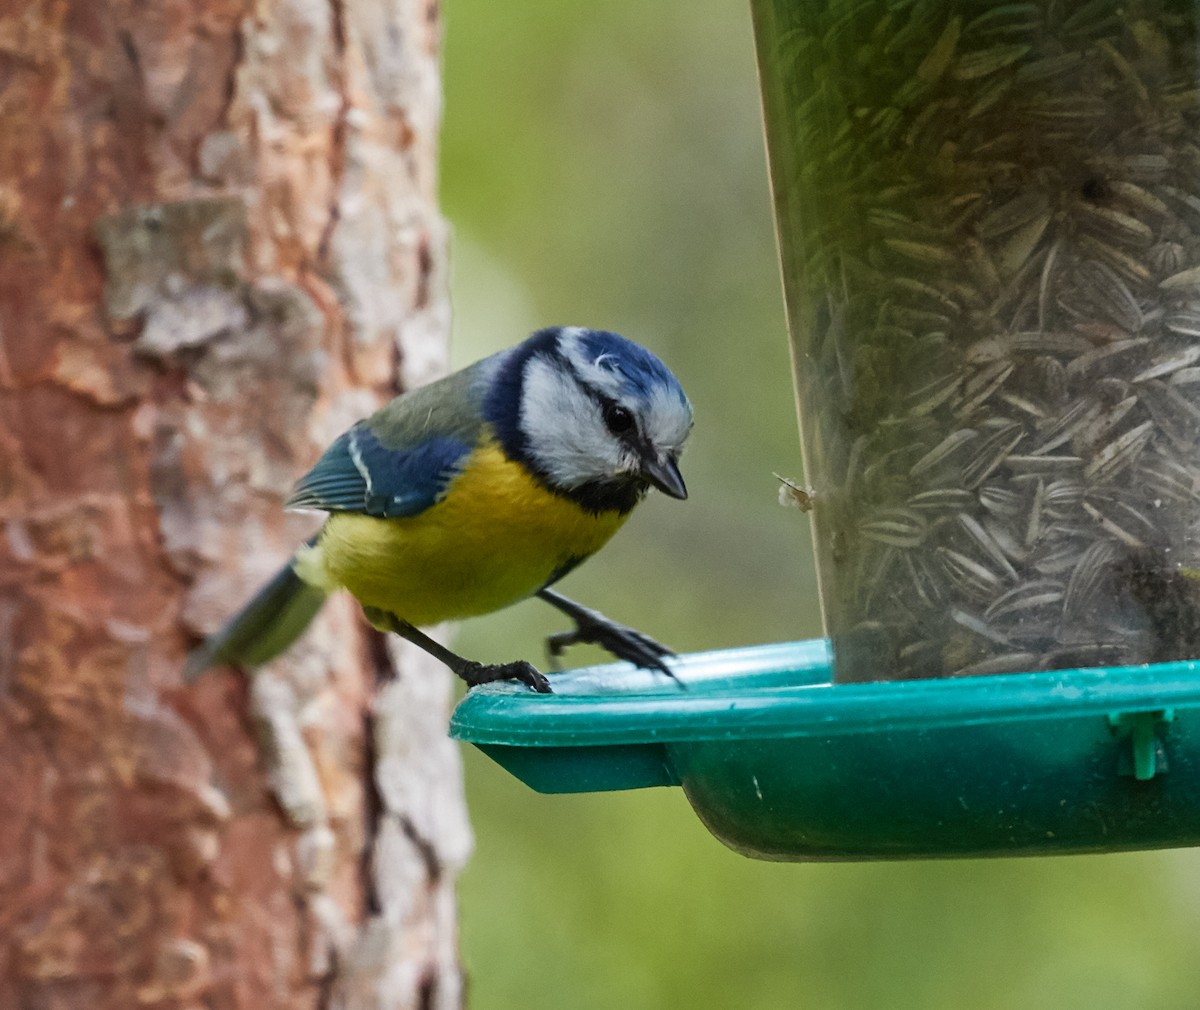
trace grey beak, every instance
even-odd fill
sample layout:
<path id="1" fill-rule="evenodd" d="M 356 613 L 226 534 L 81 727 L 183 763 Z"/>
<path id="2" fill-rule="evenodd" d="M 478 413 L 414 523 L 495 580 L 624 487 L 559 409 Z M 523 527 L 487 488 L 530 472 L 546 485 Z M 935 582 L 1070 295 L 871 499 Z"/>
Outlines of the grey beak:
<path id="1" fill-rule="evenodd" d="M 686 499 L 688 495 L 686 487 L 676 461 L 673 457 L 669 456 L 662 460 L 652 458 L 643 460 L 641 468 L 641 474 L 648 482 L 668 496 L 681 500 Z"/>

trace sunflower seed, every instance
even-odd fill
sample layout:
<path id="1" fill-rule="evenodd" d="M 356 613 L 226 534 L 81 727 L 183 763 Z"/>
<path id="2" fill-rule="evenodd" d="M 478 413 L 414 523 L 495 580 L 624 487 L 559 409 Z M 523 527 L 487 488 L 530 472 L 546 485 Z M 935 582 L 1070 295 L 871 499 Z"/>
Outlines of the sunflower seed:
<path id="1" fill-rule="evenodd" d="M 1097 540 L 1085 550 L 1068 582 L 1064 598 L 1064 619 L 1070 621 L 1078 620 L 1106 589 L 1111 577 L 1112 566 L 1119 556 L 1118 547 L 1110 540 Z"/>
<path id="2" fill-rule="evenodd" d="M 1154 421 L 1145 421 L 1105 444 L 1084 469 L 1084 478 L 1097 483 L 1113 479 L 1133 463 L 1149 441 L 1153 433 Z"/>
<path id="3" fill-rule="evenodd" d="M 1078 355 L 1066 367 L 1067 378 L 1086 377 L 1095 377 L 1107 371 L 1119 372 L 1127 368 L 1130 360 L 1136 358 L 1151 342 L 1149 337 L 1137 337 L 1114 342 Z"/>
<path id="4" fill-rule="evenodd" d="M 1018 574 L 1011 564 L 1004 551 L 987 530 L 971 516 L 965 512 L 958 515 L 958 520 L 961 526 L 966 532 L 970 540 L 996 565 L 999 570 L 1013 580 L 1018 579 Z"/>
<path id="5" fill-rule="evenodd" d="M 1185 391 L 1191 387 L 1200 384 L 1200 367 L 1194 367 L 1181 369 L 1171 375 L 1168 381 L 1170 385 L 1181 389 Z"/>
<path id="6" fill-rule="evenodd" d="M 1103 100 L 1097 96 L 1086 94 L 1074 94 L 1072 95 L 1048 95 L 1028 103 L 1024 111 L 1032 123 L 1052 131 L 1057 127 L 1064 127 L 1074 128 L 1085 122 L 1095 122 L 1097 118 L 1102 117 L 1105 110 Z"/>
<path id="7" fill-rule="evenodd" d="M 916 78 L 925 83 L 933 83 L 940 79 L 950 65 L 958 43 L 961 29 L 961 18 L 955 16 L 949 20 L 938 39 L 915 71 Z"/>
<path id="8" fill-rule="evenodd" d="M 1078 69 L 1082 63 L 1082 55 L 1077 52 L 1069 52 L 1058 56 L 1051 56 L 1026 63 L 1018 70 L 1017 75 L 1019 79 L 1027 83 L 1042 83 L 1071 73 Z"/>
<path id="9" fill-rule="evenodd" d="M 1076 273 L 1077 279 L 1089 301 L 1104 313 L 1104 317 L 1128 332 L 1135 333 L 1141 329 L 1144 323 L 1144 318 L 1138 301 L 1118 272 L 1104 262 L 1088 262 L 1080 265 Z"/>
<path id="10" fill-rule="evenodd" d="M 1041 548 L 1030 559 L 1033 570 L 1043 576 L 1063 575 L 1076 571 L 1085 552 L 1086 542 L 1072 538 L 1064 538 Z"/>
<path id="11" fill-rule="evenodd" d="M 1141 247 L 1148 247 L 1154 238 L 1154 231 L 1139 219 L 1116 209 L 1083 202 L 1079 209 L 1084 226 L 1094 230 L 1100 237 Z"/>
<path id="12" fill-rule="evenodd" d="M 1048 516 L 1053 519 L 1063 520 L 1076 508 L 1081 504 L 1085 491 L 1085 487 L 1083 483 L 1077 480 L 1059 478 L 1046 485 L 1043 501 L 1043 506 Z"/>
<path id="13" fill-rule="evenodd" d="M 1069 455 L 1008 455 L 1004 461 L 1008 467 L 1021 473 L 1031 473 L 1051 475 L 1083 464 L 1081 457 Z"/>
<path id="14" fill-rule="evenodd" d="M 1025 535 L 1025 546 L 1031 548 L 1041 539 L 1043 534 L 1042 513 L 1045 502 L 1045 487 L 1043 479 L 1038 477 L 1026 520 Z"/>
<path id="15" fill-rule="evenodd" d="M 1089 422 L 1099 413 L 1101 407 L 1088 397 L 1081 397 L 1073 402 L 1048 424 L 1040 426 L 1038 433 L 1042 441 L 1029 451 L 1031 455 L 1042 455 L 1050 453 L 1072 439 L 1076 431 Z"/>
<path id="16" fill-rule="evenodd" d="M 1200 288 L 1200 265 L 1176 272 L 1160 281 L 1159 287 L 1166 290 Z"/>
<path id="17" fill-rule="evenodd" d="M 1085 421 L 1072 432 L 1072 444 L 1078 452 L 1086 453 L 1103 440 L 1138 403 L 1138 396 L 1131 396 L 1107 405 L 1099 405 L 1094 412 L 1090 412 Z"/>
<path id="18" fill-rule="evenodd" d="M 891 282 L 898 292 L 914 295 L 927 300 L 953 312 L 960 312 L 961 305 L 948 294 L 937 287 L 909 277 L 893 276 Z M 936 246 L 923 243 L 904 243 L 900 240 L 884 241 L 890 247 L 900 244 L 908 245 L 915 249 L 926 250 L 925 255 L 935 255 Z M 953 254 L 946 251 L 948 255 L 954 260 Z"/>
<path id="19" fill-rule="evenodd" d="M 900 508 L 882 509 L 860 526 L 859 531 L 864 538 L 878 543 L 900 548 L 911 548 L 919 546 L 924 539 L 928 528 L 927 520 L 917 510 Z"/>
<path id="20" fill-rule="evenodd" d="M 1035 394 L 1052 408 L 1060 406 L 1067 396 L 1067 375 L 1066 368 L 1057 358 L 1047 355 L 1040 355 L 1029 362 L 1029 374 L 1028 385 Z"/>
<path id="21" fill-rule="evenodd" d="M 1135 69 L 1125 57 L 1107 40 L 1101 40 L 1096 43 L 1097 50 L 1107 57 L 1119 74 L 1129 86 L 1135 100 L 1147 103 L 1150 99 L 1146 86 Z"/>
<path id="22" fill-rule="evenodd" d="M 983 239 L 991 239 L 1007 234 L 1044 216 L 1049 208 L 1049 198 L 1044 192 L 1035 191 L 1019 194 L 985 215 L 976 226 L 976 234 Z"/>
<path id="23" fill-rule="evenodd" d="M 966 119 L 974 119 L 979 117 L 1002 101 L 1008 93 L 1012 90 L 1014 82 L 1010 77 L 1003 76 L 990 82 L 980 90 L 977 96 L 967 110 Z"/>
<path id="24" fill-rule="evenodd" d="M 1164 321 L 1166 328 L 1177 334 L 1190 337 L 1200 337 L 1200 309 L 1192 308 L 1188 308 L 1168 313 Z"/>
<path id="25" fill-rule="evenodd" d="M 1090 492 L 1091 504 L 1113 522 L 1121 527 L 1131 537 L 1147 543 L 1158 543 L 1162 538 L 1159 521 L 1155 514 L 1158 507 L 1148 500 L 1140 489 L 1135 495 L 1132 491 L 1094 491 Z"/>
<path id="26" fill-rule="evenodd" d="M 992 472 L 1002 464 L 1016 446 L 1024 437 L 1024 432 L 1020 425 L 1003 421 L 984 434 L 971 445 L 975 456 L 962 467 L 960 480 L 964 488 L 973 489 L 982 484 Z"/>
<path id="27" fill-rule="evenodd" d="M 1153 359 L 1147 368 L 1133 376 L 1130 381 L 1137 383 L 1170 375 L 1200 360 L 1200 344 L 1173 351 L 1160 355 Z"/>
<path id="28" fill-rule="evenodd" d="M 921 265 L 946 267 L 958 263 L 958 257 L 952 249 L 930 243 L 897 238 L 885 238 L 882 244 L 900 255 Z"/>
<path id="29" fill-rule="evenodd" d="M 1139 219 L 1146 217 L 1157 218 L 1167 218 L 1170 214 L 1170 210 L 1164 202 L 1148 190 L 1127 179 L 1114 179 L 1107 182 L 1107 189 L 1114 199 L 1123 204 L 1129 213 Z"/>
<path id="30" fill-rule="evenodd" d="M 1176 460 L 1154 455 L 1147 455 L 1140 460 L 1137 467 L 1137 477 L 1149 494 L 1165 501 L 1192 506 L 1200 497 L 1200 475 Z"/>
<path id="31" fill-rule="evenodd" d="M 907 499 L 908 508 L 924 512 L 957 512 L 971 507 L 975 501 L 975 496 L 968 490 L 956 487 L 947 487 L 921 492 Z"/>
<path id="32" fill-rule="evenodd" d="M 983 527 L 1008 560 L 1015 565 L 1022 565 L 1027 561 L 1030 552 L 1028 547 L 1021 541 L 1018 535 L 1011 526 L 992 516 L 986 516 L 980 521 Z"/>
<path id="33" fill-rule="evenodd" d="M 864 554 L 860 558 L 859 570 L 857 582 L 866 588 L 866 594 L 863 601 L 864 610 L 871 611 L 875 609 L 876 599 L 887 592 L 892 583 L 891 570 L 897 564 L 902 551 L 889 545 L 879 550 Z"/>
<path id="34" fill-rule="evenodd" d="M 1144 383 L 1139 392 L 1139 398 L 1163 433 L 1183 452 L 1189 452 L 1200 439 L 1200 409 L 1184 396 L 1178 388 L 1158 381 Z"/>
<path id="35" fill-rule="evenodd" d="M 1077 6 L 1072 6 L 1070 14 L 1062 21 L 1062 30 L 1065 35 L 1093 34 L 1103 30 L 1114 22 L 1112 0 L 1088 0 L 1090 1 Z"/>
<path id="36" fill-rule="evenodd" d="M 1011 487 L 993 484 L 980 487 L 978 494 L 979 500 L 984 509 L 995 515 L 1007 518 L 1011 518 L 1021 514 L 1025 508 L 1025 500 L 1024 496 Z"/>
<path id="37" fill-rule="evenodd" d="M 913 464 L 909 471 L 911 477 L 918 478 L 946 465 L 948 461 L 967 458 L 971 445 L 978 439 L 979 433 L 973 429 L 968 428 L 953 432 Z"/>
<path id="38" fill-rule="evenodd" d="M 968 665 L 954 671 L 953 675 L 957 677 L 988 676 L 1001 674 L 1026 672 L 1037 669 L 1038 658 L 1035 653 L 1018 651 L 1003 653 Z"/>
<path id="39" fill-rule="evenodd" d="M 1032 47 L 1028 44 L 997 45 L 988 49 L 961 54 L 955 62 L 951 70 L 951 75 L 954 79 L 962 81 L 984 77 L 1010 66 L 1029 53 Z"/>
<path id="40" fill-rule="evenodd" d="M 1147 284 L 1151 282 L 1151 275 L 1149 270 L 1142 262 L 1108 241 L 1089 234 L 1083 234 L 1078 239 L 1078 246 L 1103 264 L 1110 266 L 1118 275 L 1136 284 Z"/>
<path id="41" fill-rule="evenodd" d="M 1051 213 L 1047 211 L 1013 231 L 1007 241 L 996 249 L 996 261 L 998 270 L 1003 277 L 1011 278 L 1023 268 L 1029 265 L 1034 252 L 1052 219 Z"/>
<path id="42" fill-rule="evenodd" d="M 1133 534 L 1123 529 L 1114 521 L 1102 513 L 1096 507 L 1085 501 L 1082 507 L 1105 531 L 1128 546 L 1134 548 L 1143 548 L 1147 545 Z"/>
<path id="43" fill-rule="evenodd" d="M 1007 335 L 1002 341 L 1014 352 L 1027 352 L 1041 354 L 1075 355 L 1087 352 L 1092 347 L 1089 341 L 1073 333 L 1058 331 L 1018 331 Z"/>
<path id="44" fill-rule="evenodd" d="M 1187 261 L 1187 252 L 1184 246 L 1177 242 L 1169 241 L 1165 241 L 1154 244 L 1147 253 L 1147 260 L 1154 272 L 1160 275 L 1172 275 L 1181 271 Z"/>
<path id="45" fill-rule="evenodd" d="M 991 569 L 960 552 L 944 546 L 935 549 L 942 560 L 943 566 L 950 580 L 966 595 L 982 600 L 991 599 L 1003 586 L 1003 577 Z"/>
<path id="46" fill-rule="evenodd" d="M 979 370 L 964 383 L 960 396 L 954 408 L 954 415 L 960 418 L 968 418 L 978 407 L 989 399 L 1005 382 L 1012 373 L 1015 366 L 1010 362 L 1000 361 Z"/>
<path id="47" fill-rule="evenodd" d="M 1054 607 L 1062 602 L 1065 595 L 1065 584 L 1055 579 L 1036 579 L 1015 586 L 997 598 L 984 612 L 984 618 L 990 621 L 1047 607 Z"/>
<path id="48" fill-rule="evenodd" d="M 1200 224 L 1200 196 L 1187 192 L 1170 185 L 1162 185 L 1161 191 L 1168 196 L 1175 205 L 1181 209 L 1189 212 L 1195 224 Z"/>

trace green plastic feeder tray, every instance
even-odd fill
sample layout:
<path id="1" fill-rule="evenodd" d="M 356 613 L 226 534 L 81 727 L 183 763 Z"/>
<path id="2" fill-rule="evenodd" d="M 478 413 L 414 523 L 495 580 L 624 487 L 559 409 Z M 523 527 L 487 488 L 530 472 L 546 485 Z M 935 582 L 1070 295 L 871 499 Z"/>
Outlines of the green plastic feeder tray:
<path id="1" fill-rule="evenodd" d="M 744 855 L 777 860 L 853 859 L 1048 854 L 1200 845 L 1200 662 L 1188 662 L 970 678 L 833 685 L 827 643 L 817 640 L 684 656 L 675 667 L 687 690 L 660 675 L 619 664 L 575 670 L 553 677 L 554 695 L 536 695 L 520 685 L 491 685 L 472 690 L 453 713 L 452 735 L 471 743 L 535 790 L 554 793 L 681 785 L 698 815 L 718 838 Z"/>

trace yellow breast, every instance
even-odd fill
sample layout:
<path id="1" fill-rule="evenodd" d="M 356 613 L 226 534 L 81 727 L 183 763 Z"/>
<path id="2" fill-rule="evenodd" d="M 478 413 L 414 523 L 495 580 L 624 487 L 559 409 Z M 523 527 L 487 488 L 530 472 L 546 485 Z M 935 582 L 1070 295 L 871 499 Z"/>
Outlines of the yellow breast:
<path id="1" fill-rule="evenodd" d="M 320 568 L 327 586 L 347 588 L 364 606 L 380 607 L 417 626 L 491 612 L 533 594 L 559 570 L 595 552 L 616 532 L 628 514 L 611 511 L 595 515 L 541 487 L 522 467 L 508 460 L 494 443 L 474 452 L 441 501 L 415 517 L 385 520 L 346 512 L 330 515 L 310 564 Z"/>

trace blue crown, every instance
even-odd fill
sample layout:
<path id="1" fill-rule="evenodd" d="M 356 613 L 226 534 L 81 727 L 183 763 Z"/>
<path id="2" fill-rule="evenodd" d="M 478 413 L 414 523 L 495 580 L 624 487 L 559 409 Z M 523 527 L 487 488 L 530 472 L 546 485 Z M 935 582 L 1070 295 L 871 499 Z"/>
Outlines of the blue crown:
<path id="1" fill-rule="evenodd" d="M 629 390 L 645 398 L 655 387 L 665 387 L 675 390 L 681 403 L 686 402 L 686 397 L 677 379 L 659 358 L 641 346 L 613 332 L 600 330 L 585 330 L 580 337 L 580 342 L 593 360 L 597 360 L 622 376 Z"/>

